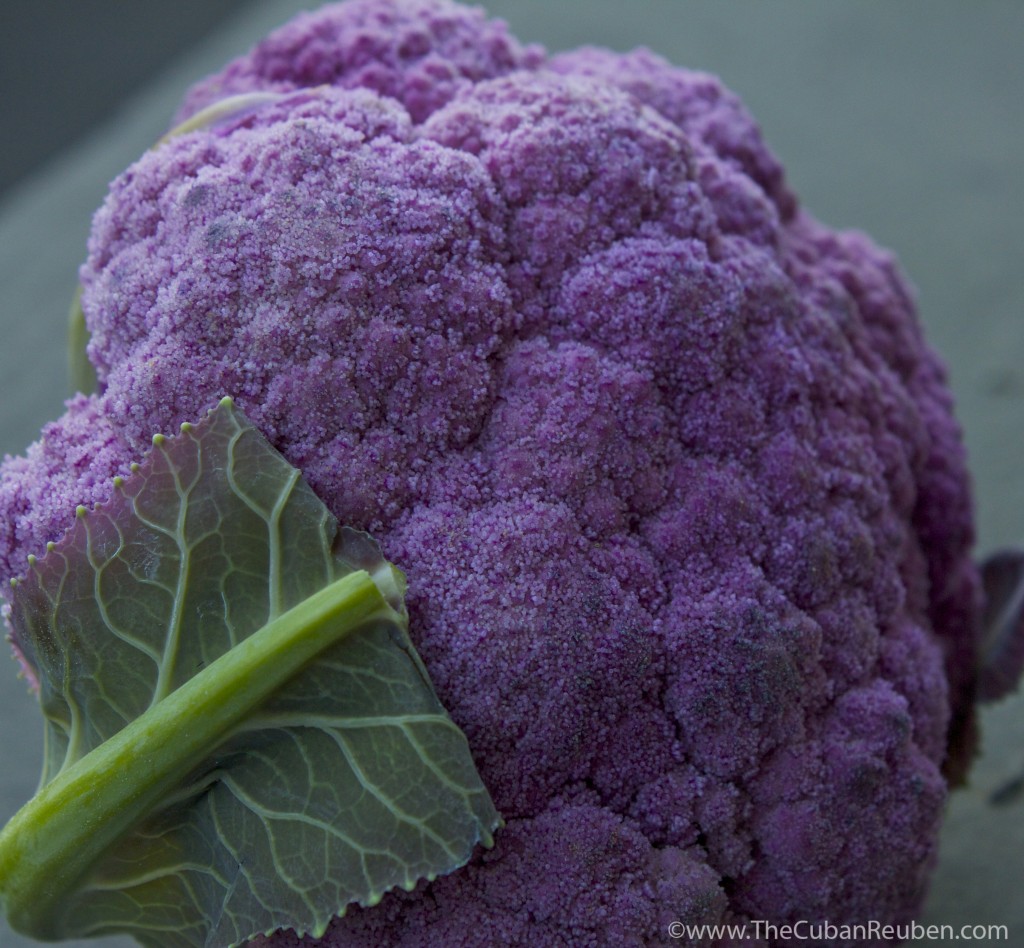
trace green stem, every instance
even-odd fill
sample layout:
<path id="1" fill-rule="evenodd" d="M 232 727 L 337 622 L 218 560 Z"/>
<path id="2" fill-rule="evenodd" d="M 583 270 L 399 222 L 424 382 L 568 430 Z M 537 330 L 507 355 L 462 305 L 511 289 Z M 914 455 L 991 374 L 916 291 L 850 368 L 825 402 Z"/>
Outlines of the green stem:
<path id="1" fill-rule="evenodd" d="M 367 572 L 357 571 L 342 577 L 252 634 L 99 746 L 54 778 L 8 822 L 0 835 L 0 903 L 13 929 L 43 940 L 60 938 L 61 904 L 104 853 L 124 833 L 154 811 L 192 768 L 224 741 L 245 718 L 312 659 L 375 616 L 394 616 Z"/>

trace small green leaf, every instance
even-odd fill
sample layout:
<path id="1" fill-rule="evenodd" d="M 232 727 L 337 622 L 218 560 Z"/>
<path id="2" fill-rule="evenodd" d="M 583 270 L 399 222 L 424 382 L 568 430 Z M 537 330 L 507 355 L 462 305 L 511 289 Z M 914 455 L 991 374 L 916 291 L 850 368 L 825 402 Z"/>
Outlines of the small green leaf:
<path id="1" fill-rule="evenodd" d="M 500 819 L 476 772 L 466 740 L 442 708 L 408 636 L 402 574 L 384 560 L 372 539 L 338 524 L 293 468 L 225 400 L 207 419 L 172 439 L 155 438 L 152 453 L 100 508 L 79 510 L 75 524 L 13 587 L 11 620 L 19 645 L 37 672 L 47 726 L 42 789 L 0 832 L 0 901 L 14 928 L 47 940 L 127 931 L 146 946 L 221 948 L 282 927 L 317 935 L 352 902 L 371 906 L 389 889 L 452 871 L 467 862 L 477 842 L 489 846 Z"/>
<path id="2" fill-rule="evenodd" d="M 87 350 L 89 335 L 81 304 L 81 286 L 76 291 L 70 304 L 68 318 L 68 369 L 71 394 L 78 392 L 88 395 L 97 390 L 97 378 L 95 369 L 88 357 Z"/>
<path id="3" fill-rule="evenodd" d="M 199 130 L 209 128 L 221 122 L 258 109 L 265 105 L 281 101 L 289 97 L 285 94 L 263 91 L 238 94 L 215 101 L 170 130 L 157 141 L 153 148 L 156 148 L 173 138 Z M 315 87 L 312 92 L 317 92 Z"/>

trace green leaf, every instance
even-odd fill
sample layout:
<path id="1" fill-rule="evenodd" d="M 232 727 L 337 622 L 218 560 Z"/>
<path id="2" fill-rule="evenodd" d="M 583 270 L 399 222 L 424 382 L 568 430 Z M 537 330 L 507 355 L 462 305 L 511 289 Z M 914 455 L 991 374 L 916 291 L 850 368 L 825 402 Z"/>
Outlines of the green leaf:
<path id="1" fill-rule="evenodd" d="M 95 369 L 88 357 L 87 350 L 89 335 L 81 304 L 82 290 L 80 286 L 76 291 L 69 308 L 68 321 L 68 364 L 69 380 L 72 396 L 78 391 L 87 395 L 97 391 L 97 378 Z"/>
<path id="2" fill-rule="evenodd" d="M 403 574 L 386 562 L 369 536 L 339 526 L 298 474 L 225 400 L 207 419 L 172 439 L 155 438 L 151 454 L 100 508 L 79 511 L 75 524 L 12 588 L 11 619 L 19 645 L 37 672 L 47 727 L 42 789 L 0 832 L 0 901 L 16 930 L 47 940 L 127 931 L 145 945 L 221 947 L 284 927 L 317 935 L 350 904 L 374 905 L 386 890 L 452 871 L 467 862 L 478 841 L 489 847 L 499 818 L 475 769 L 466 740 L 442 708 L 407 634 Z"/>
<path id="3" fill-rule="evenodd" d="M 296 95 L 262 91 L 237 94 L 220 99 L 207 106 L 170 130 L 155 143 L 154 149 L 174 138 L 195 131 L 209 128 L 219 123 L 259 109 L 265 105 L 285 100 Z M 303 90 L 299 93 L 303 98 L 318 93 L 318 87 L 308 90 Z"/>

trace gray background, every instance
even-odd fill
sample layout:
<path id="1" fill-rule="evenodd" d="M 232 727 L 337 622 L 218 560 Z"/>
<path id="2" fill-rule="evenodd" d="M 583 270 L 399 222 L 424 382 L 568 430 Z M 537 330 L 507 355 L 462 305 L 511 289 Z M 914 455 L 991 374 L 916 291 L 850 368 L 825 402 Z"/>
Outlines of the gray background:
<path id="1" fill-rule="evenodd" d="M 509 21 L 521 39 L 540 41 L 554 50 L 591 42 L 622 49 L 645 44 L 678 64 L 715 71 L 742 96 L 760 122 L 804 204 L 829 225 L 862 228 L 897 253 L 916 287 L 928 336 L 947 361 L 971 457 L 978 508 L 979 553 L 1024 540 L 1024 443 L 1019 435 L 1024 412 L 1024 121 L 1024 5 L 1017 0 L 833 0 L 578 0 L 491 0 L 489 10 Z M 0 452 L 20 453 L 45 421 L 63 411 L 65 317 L 92 212 L 103 198 L 107 182 L 159 136 L 185 87 L 245 48 L 305 4 L 291 0 L 129 4 L 113 0 L 61 3 L 60 30 L 75 38 L 74 83 L 55 82 L 70 47 L 54 43 L 54 3 L 8 3 L 0 14 L 0 110 L 4 152 L 15 139 L 34 142 L 0 172 Z M 993 807 L 988 795 L 1024 770 L 1024 699 L 1019 695 L 985 712 L 984 750 L 967 789 L 954 793 L 925 922 L 1010 925 L 1010 943 L 1024 943 L 1024 799 Z M 39 715 L 12 665 L 0 662 L 0 822 L 34 792 L 40 757 Z M 0 925 L 0 945 L 16 948 L 29 944 Z M 112 948 L 133 942 L 103 938 L 88 944 Z M 12 64 L 11 29 L 24 55 Z M 124 14 L 130 8 L 148 10 L 146 19 Z"/>
<path id="2" fill-rule="evenodd" d="M 137 0 L 132 2 L 45 0 L 5 0 L 0 8 L 0 108 L 6 133 L 0 151 L 0 194 L 32 172 L 37 166 L 111 114 L 125 94 L 165 66 L 200 36 L 222 22 L 230 13 L 248 6 L 248 0 Z"/>

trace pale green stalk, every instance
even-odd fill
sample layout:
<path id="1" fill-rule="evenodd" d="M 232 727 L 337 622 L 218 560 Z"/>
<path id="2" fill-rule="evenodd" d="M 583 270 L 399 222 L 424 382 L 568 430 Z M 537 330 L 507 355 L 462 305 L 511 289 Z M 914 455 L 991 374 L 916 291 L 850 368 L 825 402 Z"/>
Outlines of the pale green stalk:
<path id="1" fill-rule="evenodd" d="M 15 930 L 39 939 L 57 938 L 61 903 L 75 889 L 105 851 L 180 785 L 184 776 L 231 734 L 231 730 L 310 661 L 375 616 L 394 620 L 397 614 L 387 605 L 368 573 L 361 570 L 342 577 L 272 621 L 234 647 L 47 784 L 0 832 L 0 907 Z"/>

